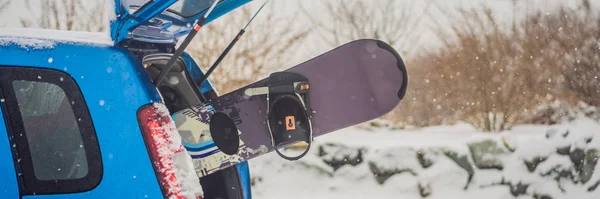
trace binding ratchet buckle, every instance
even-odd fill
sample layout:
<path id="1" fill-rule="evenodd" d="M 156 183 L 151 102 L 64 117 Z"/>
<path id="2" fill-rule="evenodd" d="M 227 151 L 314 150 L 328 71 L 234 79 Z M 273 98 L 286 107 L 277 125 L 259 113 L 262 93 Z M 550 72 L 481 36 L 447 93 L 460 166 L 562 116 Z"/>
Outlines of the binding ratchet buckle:
<path id="1" fill-rule="evenodd" d="M 270 75 L 267 81 L 267 86 L 247 89 L 244 93 L 249 96 L 262 95 L 267 95 L 267 114 L 266 118 L 273 146 L 278 154 L 283 158 L 287 160 L 297 160 L 306 155 L 310 148 L 313 139 L 311 119 L 315 112 L 310 108 L 308 94 L 310 90 L 310 86 L 307 78 L 299 74 L 290 72 L 277 72 Z M 300 155 L 292 157 L 283 155 L 279 149 L 299 142 L 303 142 L 307 143 L 307 147 Z"/>

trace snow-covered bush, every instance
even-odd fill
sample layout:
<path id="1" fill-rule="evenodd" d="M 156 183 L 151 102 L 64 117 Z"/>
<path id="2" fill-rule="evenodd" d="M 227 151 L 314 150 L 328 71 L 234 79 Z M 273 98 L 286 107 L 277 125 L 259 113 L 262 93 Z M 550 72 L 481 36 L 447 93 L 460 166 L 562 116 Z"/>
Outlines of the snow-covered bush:
<path id="1" fill-rule="evenodd" d="M 595 120 L 600 121 L 600 108 L 589 105 L 583 102 L 573 105 L 564 101 L 560 101 L 556 100 L 551 102 L 545 103 L 541 105 L 533 111 L 532 115 L 520 123 L 535 124 L 541 124 L 550 125 L 568 122 L 575 120 L 579 118 L 590 118 Z"/>

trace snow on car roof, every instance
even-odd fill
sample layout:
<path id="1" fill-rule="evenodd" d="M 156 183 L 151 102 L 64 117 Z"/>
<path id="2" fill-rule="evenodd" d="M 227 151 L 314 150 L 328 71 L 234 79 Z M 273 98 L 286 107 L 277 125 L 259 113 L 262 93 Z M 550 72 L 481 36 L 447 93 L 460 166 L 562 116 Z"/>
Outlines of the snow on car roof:
<path id="1" fill-rule="evenodd" d="M 23 48 L 31 48 L 36 49 L 53 48 L 58 43 L 73 43 L 87 45 L 114 46 L 114 44 L 109 34 L 105 32 L 87 32 L 73 31 L 55 30 L 45 29 L 23 28 L 0 28 L 0 46 L 17 45 Z"/>

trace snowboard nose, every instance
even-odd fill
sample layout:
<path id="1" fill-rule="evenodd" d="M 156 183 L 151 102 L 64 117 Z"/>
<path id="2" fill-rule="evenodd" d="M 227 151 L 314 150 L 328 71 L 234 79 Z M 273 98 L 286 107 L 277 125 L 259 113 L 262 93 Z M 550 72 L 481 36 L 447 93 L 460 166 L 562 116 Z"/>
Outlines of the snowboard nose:
<path id="1" fill-rule="evenodd" d="M 403 99 L 406 93 L 408 84 L 408 76 L 407 72 L 406 67 L 402 59 L 398 53 L 393 47 L 386 43 L 382 41 L 377 41 L 377 44 L 380 48 L 385 50 L 391 53 L 396 58 L 397 62 L 397 66 L 401 73 L 399 78 L 401 78 L 401 84 L 397 94 L 400 101 Z"/>

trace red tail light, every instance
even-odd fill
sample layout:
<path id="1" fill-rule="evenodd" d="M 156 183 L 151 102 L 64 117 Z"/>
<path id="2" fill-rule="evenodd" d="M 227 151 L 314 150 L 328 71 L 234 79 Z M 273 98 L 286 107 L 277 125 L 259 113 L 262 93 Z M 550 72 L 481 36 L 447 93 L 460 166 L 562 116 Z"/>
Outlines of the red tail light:
<path id="1" fill-rule="evenodd" d="M 156 103 L 143 106 L 138 113 L 138 119 L 143 132 L 143 137 L 149 152 L 151 160 L 164 196 L 168 198 L 184 199 L 185 198 L 202 198 L 202 189 L 200 185 L 198 176 L 195 172 L 191 158 L 181 143 L 181 138 L 172 119 L 171 118 L 167 109 L 163 104 Z"/>

